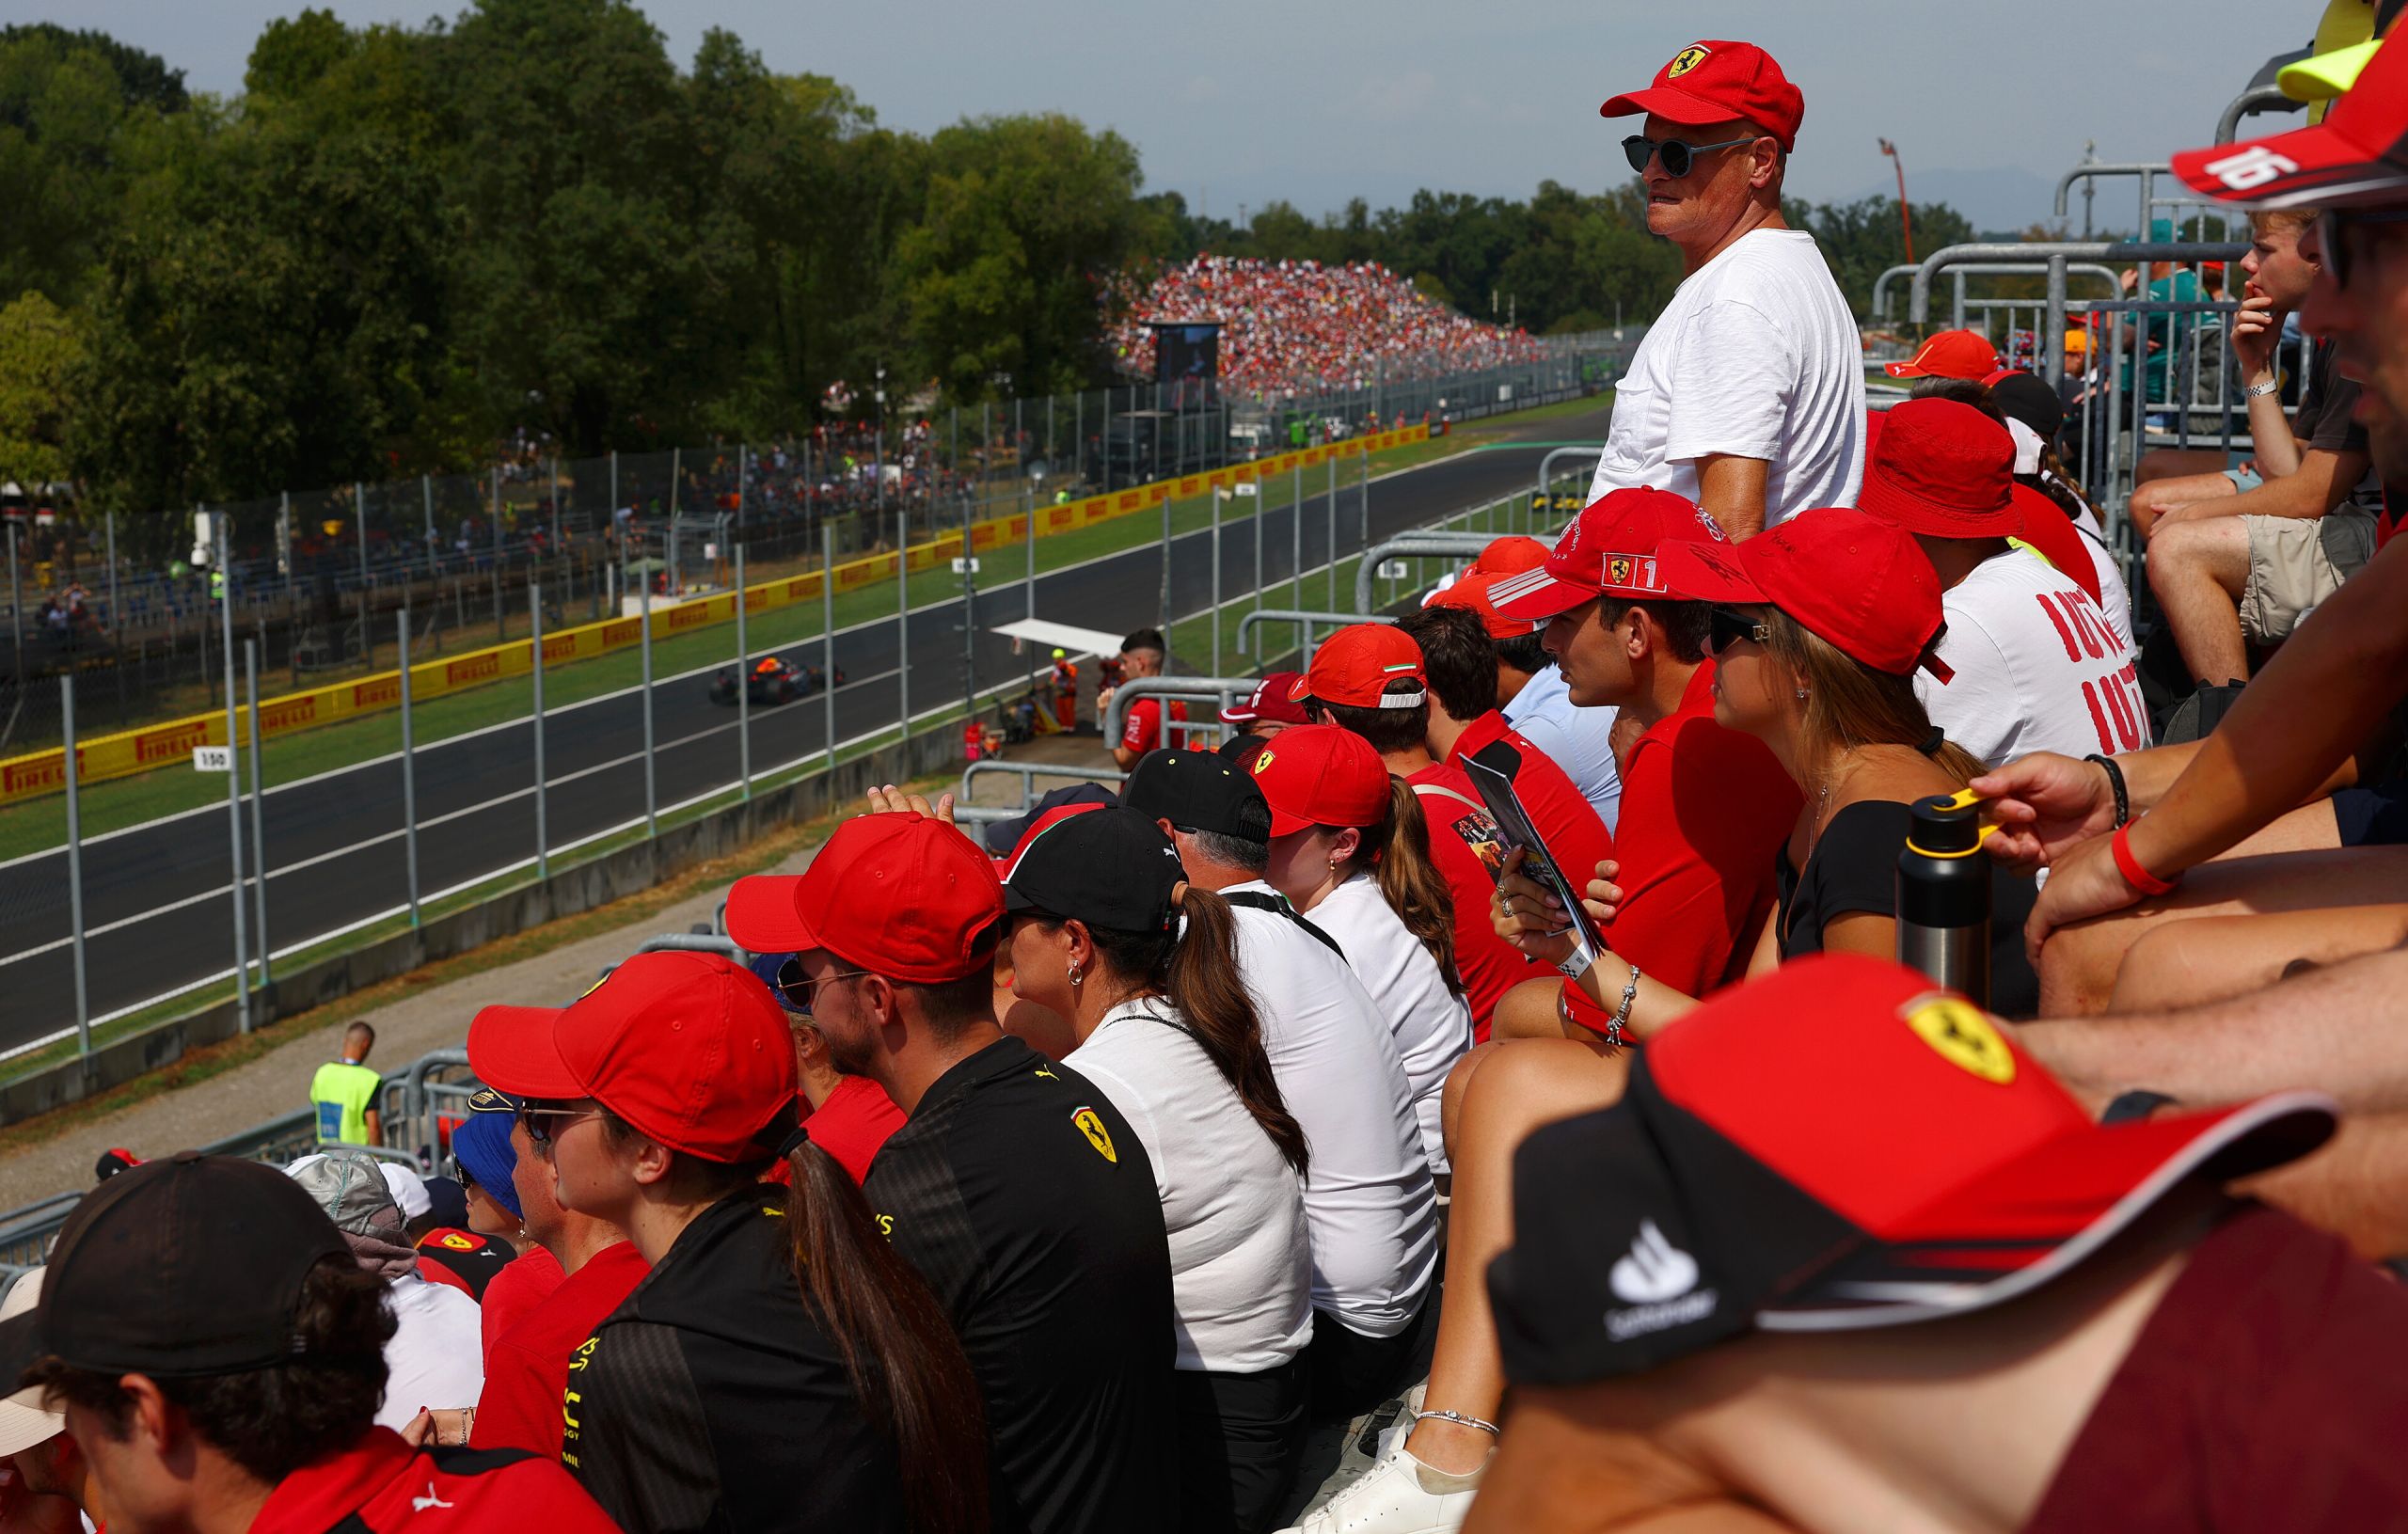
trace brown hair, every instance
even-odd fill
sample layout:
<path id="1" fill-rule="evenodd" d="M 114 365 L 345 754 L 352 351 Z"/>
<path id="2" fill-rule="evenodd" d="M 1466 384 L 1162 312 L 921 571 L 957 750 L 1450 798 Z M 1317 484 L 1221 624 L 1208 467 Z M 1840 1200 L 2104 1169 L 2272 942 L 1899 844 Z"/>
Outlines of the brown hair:
<path id="1" fill-rule="evenodd" d="M 1750 609 L 1767 625 L 1767 654 L 1799 679 L 1809 691 L 1801 727 L 1802 738 L 1797 760 L 1820 761 L 1833 754 L 1884 743 L 1924 749 L 1936 733 L 1909 677 L 1884 672 L 1860 663 L 1807 629 L 1781 609 L 1767 606 Z M 1925 753 L 1960 785 L 1988 770 L 1986 765 L 1945 738 Z"/>
<path id="2" fill-rule="evenodd" d="M 2250 211 L 2249 217 L 2254 233 L 2266 233 L 2277 229 L 2287 229 L 2295 232 L 2305 230 L 2318 216 L 2319 209 L 2309 208 L 2258 208 Z"/>
<path id="3" fill-rule="evenodd" d="M 1431 704 L 1426 695 L 1421 702 L 1408 708 L 1370 707 L 1335 704 L 1316 697 L 1307 699 L 1307 715 L 1316 722 L 1333 723 L 1365 738 L 1382 755 L 1425 746 Z M 1426 684 L 1408 678 L 1392 678 L 1383 686 L 1384 696 L 1427 692 Z"/>
<path id="4" fill-rule="evenodd" d="M 1465 990 L 1455 957 L 1453 900 L 1450 887 L 1434 863 L 1427 823 L 1415 790 L 1404 779 L 1391 775 L 1387 812 L 1377 825 L 1363 830 L 1357 860 L 1367 860 L 1385 898 L 1409 931 L 1433 957 L 1450 990 L 1460 997 Z"/>
<path id="5" fill-rule="evenodd" d="M 1428 607 L 1399 618 L 1395 626 L 1415 640 L 1421 653 L 1430 693 L 1451 720 L 1468 724 L 1497 707 L 1498 654 L 1480 615 L 1462 608 Z"/>
<path id="6" fill-rule="evenodd" d="M 916 1534 L 977 1534 L 990 1526 L 987 1433 L 978 1384 L 943 1308 L 918 1272 L 885 1240 L 859 1186 L 828 1152 L 804 1139 L 786 1157 L 792 1180 L 784 1201 L 792 1273 L 805 1305 L 822 1321 L 841 1356 L 860 1411 L 895 1447 L 907 1527 Z M 752 1191 L 776 1158 L 769 1156 L 726 1164 L 674 1151 L 670 1179 L 678 1195 L 710 1201 Z M 607 1135 L 621 1144 L 642 1136 L 607 1109 L 601 1115 Z"/>
<path id="7" fill-rule="evenodd" d="M 1308 1150 L 1304 1131 L 1286 1106 L 1262 1044 L 1260 1022 L 1237 964 L 1235 919 L 1226 899 L 1190 882 L 1181 895 L 1179 909 L 1186 917 L 1185 927 L 1136 932 L 1088 925 L 1087 929 L 1104 967 L 1119 978 L 1168 998 L 1185 1020 L 1189 1036 L 1199 1045 L 1289 1164 L 1301 1176 L 1307 1167 Z M 1048 932 L 1059 930 L 1064 919 L 1040 912 L 1037 918 Z"/>

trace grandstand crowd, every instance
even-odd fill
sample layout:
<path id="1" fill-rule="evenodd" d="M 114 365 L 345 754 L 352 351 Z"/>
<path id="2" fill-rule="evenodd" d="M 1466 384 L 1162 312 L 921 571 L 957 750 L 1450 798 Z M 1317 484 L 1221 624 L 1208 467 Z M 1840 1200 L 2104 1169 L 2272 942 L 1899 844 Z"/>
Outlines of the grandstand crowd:
<path id="1" fill-rule="evenodd" d="M 1553 542 L 1500 538 L 1418 611 L 1344 629 L 1224 714 L 1218 750 L 1176 738 L 1177 712 L 1130 709 L 1121 784 L 1068 790 L 974 838 L 949 804 L 880 788 L 799 874 L 737 879 L 724 919 L 744 954 L 642 953 L 560 1007 L 486 1006 L 467 1033 L 478 1094 L 435 1178 L 378 1159 L 366 1027 L 318 1077 L 323 1151 L 283 1169 L 195 1154 L 109 1158 L 40 1269 L 0 1306 L 2 1530 L 389 1530 L 538 1519 L 547 1530 L 1521 1531 L 2364 1530 L 2408 1526 L 2408 1305 L 2393 1266 L 2408 1249 L 2407 815 L 2392 726 L 2408 688 L 2408 548 L 2390 537 L 2408 480 L 2408 40 L 2317 62 L 2346 91 L 2320 125 L 2174 158 L 2194 193 L 2252 210 L 2246 299 L 2262 330 L 2295 313 L 2317 345 L 2299 421 L 2266 409 L 2268 352 L 2242 330 L 2256 467 L 2163 464 L 2142 505 L 2152 544 L 2228 519 L 2243 561 L 2225 602 L 2162 603 L 2218 722 L 2153 718 L 2107 523 L 2064 469 L 2060 391 L 1959 335 L 1893 368 L 1913 397 L 1869 414 L 1853 322 L 1813 241 L 1779 213 L 1803 96 L 1760 48 L 1707 40 L 1604 105 L 1688 276 L 1632 362 L 1588 503 Z M 1961 879 L 1990 913 L 1966 995 L 1899 961 L 1917 800 L 1982 804 Z M 1208 264 L 1189 292 L 1308 302 L 1323 277 Z M 1343 1423 L 1369 1464 L 1318 1497 L 1306 1444 Z M 2251 519 L 2366 519 L 2350 546 Z M 1161 670 L 1152 630 L 1125 641 L 1121 676 Z M 1337 287 L 1376 308 L 1391 278 L 1350 272 Z"/>
<path id="2" fill-rule="evenodd" d="M 1119 275 L 1102 284 L 1105 311 L 1116 318 L 1106 336 L 1121 367 L 1149 377 L 1155 367 L 1155 323 L 1220 323 L 1220 375 L 1224 391 L 1259 400 L 1332 387 L 1370 387 L 1384 368 L 1392 378 L 1428 372 L 1469 371 L 1534 359 L 1543 354 L 1540 343 L 1520 330 L 1481 322 L 1425 295 L 1409 281 L 1374 261 L 1326 265 L 1314 261 L 1236 258 L 1205 253 L 1148 277 L 1141 271 Z"/>

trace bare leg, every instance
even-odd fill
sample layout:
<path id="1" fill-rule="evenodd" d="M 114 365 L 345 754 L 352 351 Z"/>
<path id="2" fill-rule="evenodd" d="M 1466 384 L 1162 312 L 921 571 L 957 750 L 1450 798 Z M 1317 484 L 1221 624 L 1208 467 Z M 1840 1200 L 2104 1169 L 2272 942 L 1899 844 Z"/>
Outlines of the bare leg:
<path id="1" fill-rule="evenodd" d="M 1465 1526 L 1465 1534 L 1520 1534 L 1534 1529 L 1561 1534 L 1784 1534 L 1793 1526 L 1750 1506 L 1724 1485 L 1656 1446 L 1640 1430 L 1620 1426 L 1616 1411 L 1593 1409 L 1592 1400 L 1610 1392 L 1600 1386 L 1519 1391 L 1509 1429 Z"/>
<path id="2" fill-rule="evenodd" d="M 1464 1094 L 1452 1152 L 1454 1186 L 1447 1265 L 1447 1288 L 1424 1409 L 1450 1410 L 1493 1422 L 1500 1409 L 1505 1383 L 1484 1283 L 1489 1263 L 1512 1240 L 1512 1155 L 1530 1131 L 1542 1124 L 1610 1105 L 1619 1099 L 1628 1073 L 1625 1060 L 1570 1040 L 1525 1040 L 1493 1050 Z M 1413 1427 L 1405 1447 L 1426 1464 L 1452 1474 L 1468 1474 L 1483 1464 L 1494 1442 L 1480 1430 L 1443 1420 L 1424 1420 Z"/>
<path id="3" fill-rule="evenodd" d="M 2143 933 L 2164 922 L 2209 916 L 2230 916 L 2391 904 L 2408 885 L 2408 847 L 2362 847 L 2216 860 L 2191 871 L 2178 889 L 2167 896 L 2148 899 L 2128 909 L 2071 925 L 2052 934 L 2041 953 L 2041 1018 L 2093 1015 L 2107 1007 L 2125 954 Z"/>
<path id="4" fill-rule="evenodd" d="M 2218 684 L 2247 677 L 2247 658 L 2237 605 L 2247 579 L 2249 559 L 2247 530 L 2237 517 L 2221 517 L 2168 525 L 2150 542 L 2147 577 L 2163 609 L 2192 680 Z"/>
<path id="5" fill-rule="evenodd" d="M 1528 980 L 1511 988 L 1499 1001 L 1491 1018 L 1491 1039 L 1553 1038 L 1592 1036 L 1588 1030 L 1562 1021 L 1557 1005 L 1561 985 L 1553 979 Z"/>
<path id="6" fill-rule="evenodd" d="M 2408 936 L 2408 906 L 2389 905 L 2290 912 L 2259 916 L 2212 917 L 2162 925 L 2144 934 L 2129 949 L 2120 967 L 2108 1010 L 2126 1013 L 2189 1006 L 2257 991 L 2275 983 L 2297 961 L 2326 964 L 2399 946 Z"/>

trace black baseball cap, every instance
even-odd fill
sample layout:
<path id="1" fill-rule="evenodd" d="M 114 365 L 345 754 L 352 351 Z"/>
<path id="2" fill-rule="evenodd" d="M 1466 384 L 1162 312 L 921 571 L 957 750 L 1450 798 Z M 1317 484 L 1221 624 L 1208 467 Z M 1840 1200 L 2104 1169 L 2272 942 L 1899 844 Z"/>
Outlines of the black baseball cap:
<path id="1" fill-rule="evenodd" d="M 1251 776 L 1217 754 L 1182 749 L 1161 749 L 1149 753 L 1137 763 L 1121 790 L 1121 804 L 1152 821 L 1167 820 L 1182 830 L 1212 831 L 1257 841 L 1268 841 L 1270 808 Z"/>
<path id="2" fill-rule="evenodd" d="M 982 832 L 987 852 L 999 858 L 1008 855 L 1043 815 L 1052 811 L 1068 806 L 1084 805 L 1110 805 L 1119 802 L 1113 790 L 1100 783 L 1088 782 L 1065 785 L 1046 792 L 1025 814 L 990 823 Z"/>
<path id="3" fill-rule="evenodd" d="M 88 1194 L 69 1217 L 53 1250 L 39 1307 L 0 1324 L 0 1380 L 15 1387 L 32 1365 L 53 1354 L 72 1368 L 111 1375 L 132 1372 L 157 1377 L 202 1377 L 247 1372 L 289 1362 L 295 1356 L 295 1316 L 305 1274 L 324 1257 L 353 1261 L 347 1241 L 309 1193 L 282 1172 L 263 1163 L 187 1150 L 126 1170 Z"/>
<path id="4" fill-rule="evenodd" d="M 2323 1144 L 2336 1127 L 2331 1099 L 2291 1091 L 2203 1112 L 2100 1125 L 1978 1007 L 1907 968 L 1860 956 L 1818 955 L 1720 993 L 1630 1054 L 1629 1083 L 1616 1105 L 1535 1130 L 1513 1157 L 1513 1244 L 1486 1273 L 1507 1378 L 1519 1385 L 1560 1385 L 1633 1375 L 1751 1331 L 1854 1331 L 1960 1316 L 2018 1299 L 2084 1262 L 2175 1188 L 2197 1178 L 2220 1183 L 2291 1161 Z"/>
<path id="5" fill-rule="evenodd" d="M 1007 911 L 1036 911 L 1120 932 L 1166 931 L 1174 916 L 1173 893 L 1186 876 L 1176 847 L 1149 817 L 1123 806 L 1073 806 L 1042 815 L 997 871 L 1003 879 Z"/>

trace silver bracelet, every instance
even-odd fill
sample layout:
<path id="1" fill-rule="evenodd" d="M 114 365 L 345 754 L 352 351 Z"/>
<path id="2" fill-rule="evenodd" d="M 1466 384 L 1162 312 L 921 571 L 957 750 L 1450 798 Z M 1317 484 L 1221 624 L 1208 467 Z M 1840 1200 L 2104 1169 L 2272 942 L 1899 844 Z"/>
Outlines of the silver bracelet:
<path id="1" fill-rule="evenodd" d="M 1620 1049 L 1624 1043 L 1624 1032 L 1640 983 L 1641 973 L 1640 967 L 1633 963 L 1628 980 L 1623 990 L 1617 1010 L 1608 1026 L 1606 1039 L 1609 1048 Z"/>
<path id="2" fill-rule="evenodd" d="M 1414 1414 L 1414 1420 L 1441 1419 L 1482 1431 L 1494 1436 L 1501 1436 L 1501 1431 L 1498 1426 L 1487 1420 L 1448 1410 L 1420 1411 Z"/>

